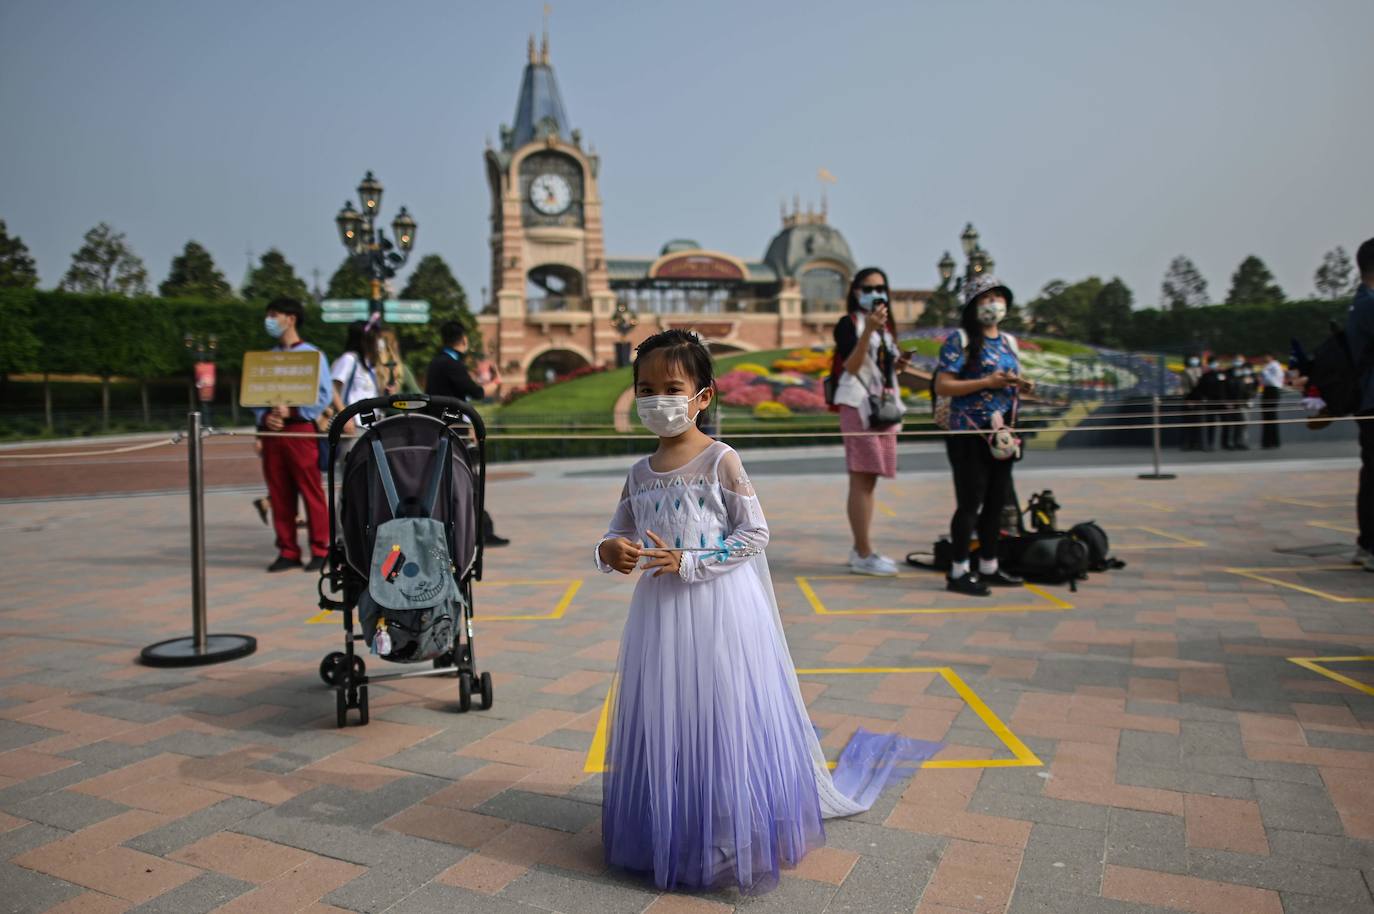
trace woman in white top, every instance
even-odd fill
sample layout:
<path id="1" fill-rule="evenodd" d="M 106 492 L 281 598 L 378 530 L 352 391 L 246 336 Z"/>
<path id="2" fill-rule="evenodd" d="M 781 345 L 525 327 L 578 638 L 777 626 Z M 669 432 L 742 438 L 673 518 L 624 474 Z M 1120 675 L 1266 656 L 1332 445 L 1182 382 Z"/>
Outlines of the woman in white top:
<path id="1" fill-rule="evenodd" d="M 334 414 L 362 400 L 394 393 L 396 389 L 380 380 L 377 368 L 379 348 L 382 344 L 379 321 L 354 321 L 349 327 L 345 351 L 332 363 L 331 372 L 334 394 Z M 344 437 L 340 451 L 345 454 L 351 446 L 352 437 Z M 344 431 L 345 436 L 352 436 L 356 430 L 354 421 L 350 420 Z"/>
<path id="2" fill-rule="evenodd" d="M 879 477 L 894 478 L 896 474 L 896 436 L 901 427 L 900 420 L 888 425 L 872 414 L 874 402 L 886 396 L 898 411 L 903 411 L 896 374 L 910 363 L 910 355 L 902 353 L 897 345 L 895 327 L 889 312 L 889 283 L 883 270 L 872 267 L 858 270 L 849 287 L 847 313 L 834 327 L 835 353 L 831 377 L 836 379 L 834 401 L 839 411 L 849 478 L 847 509 L 854 544 L 849 556 L 849 566 L 852 573 L 892 577 L 898 572 L 895 561 L 874 551 L 869 537 L 874 508 L 876 482 Z"/>

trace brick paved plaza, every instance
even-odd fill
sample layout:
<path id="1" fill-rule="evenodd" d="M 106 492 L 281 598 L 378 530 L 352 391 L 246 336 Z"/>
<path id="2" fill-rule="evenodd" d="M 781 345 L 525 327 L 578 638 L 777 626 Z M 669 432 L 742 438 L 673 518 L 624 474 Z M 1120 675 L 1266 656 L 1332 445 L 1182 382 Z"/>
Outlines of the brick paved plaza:
<path id="1" fill-rule="evenodd" d="M 1066 506 L 1062 520 L 1098 519 L 1130 567 L 1094 578 L 1074 594 L 1063 587 L 1026 588 L 991 603 L 945 596 L 933 575 L 864 580 L 846 575 L 842 476 L 753 473 L 774 533 L 769 556 L 794 658 L 823 744 L 836 755 L 858 724 L 947 743 L 937 760 L 891 786 L 868 814 L 827 824 L 828 842 L 764 897 L 666 895 L 603 866 L 599 842 L 601 719 L 632 584 L 593 572 L 589 556 L 619 493 L 625 460 L 516 466 L 490 489 L 499 530 L 515 545 L 492 553 L 477 595 L 479 657 L 496 678 L 494 709 L 458 715 L 454 679 L 422 679 L 372 688 L 370 726 L 335 730 L 333 697 L 317 678 L 318 660 L 342 641 L 338 617 L 318 616 L 312 575 L 264 575 L 272 538 L 248 503 L 257 490 L 213 490 L 208 497 L 210 630 L 256 635 L 261 648 L 246 660 L 199 669 L 153 670 L 134 663 L 142 645 L 190 632 L 186 495 L 9 501 L 0 524 L 0 658 L 0 911 L 56 914 L 138 912 L 493 912 L 779 912 L 1339 914 L 1374 911 L 1374 578 L 1334 555 L 1275 551 L 1352 541 L 1352 462 L 1187 467 L 1176 482 L 1140 482 L 1132 469 L 1041 471 L 1053 455 L 1031 455 L 1017 484 L 1022 496 L 1049 486 Z M 876 543 L 891 555 L 929 543 L 945 524 L 952 500 L 944 474 L 920 474 L 881 485 Z M 168 463 L 169 485 L 178 485 L 184 465 Z"/>

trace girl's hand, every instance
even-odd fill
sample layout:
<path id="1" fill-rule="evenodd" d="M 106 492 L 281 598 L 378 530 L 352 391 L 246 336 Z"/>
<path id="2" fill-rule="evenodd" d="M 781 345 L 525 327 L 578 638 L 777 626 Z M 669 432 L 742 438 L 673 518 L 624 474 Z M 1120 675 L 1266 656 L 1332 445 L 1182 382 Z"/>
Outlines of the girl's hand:
<path id="1" fill-rule="evenodd" d="M 640 557 L 644 554 L 638 541 L 632 542 L 625 538 L 621 537 L 604 541 L 599 546 L 598 553 L 603 563 L 611 567 L 617 572 L 628 575 L 635 567 Z"/>
<path id="2" fill-rule="evenodd" d="M 1036 387 L 1035 381 L 1028 377 L 1023 377 L 1018 380 L 1019 391 L 1028 395 L 1033 394 Z"/>
<path id="3" fill-rule="evenodd" d="M 993 390 L 1016 386 L 1018 380 L 1016 375 L 1003 370 L 999 370 L 985 378 L 985 386 L 989 389 Z"/>
<path id="4" fill-rule="evenodd" d="M 886 305 L 879 305 L 866 315 L 865 326 L 866 331 L 872 333 L 881 331 L 886 325 L 887 319 L 887 309 Z"/>
<path id="5" fill-rule="evenodd" d="M 670 549 L 664 541 L 651 530 L 645 530 L 646 534 L 655 544 L 658 548 L 642 550 L 642 554 L 651 559 L 643 565 L 643 570 L 657 569 L 653 576 L 657 577 L 666 574 L 679 575 L 683 552 L 676 550 Z"/>
<path id="6" fill-rule="evenodd" d="M 913 360 L 914 354 L 908 350 L 901 353 L 896 361 L 896 368 L 899 372 L 909 367 Z"/>

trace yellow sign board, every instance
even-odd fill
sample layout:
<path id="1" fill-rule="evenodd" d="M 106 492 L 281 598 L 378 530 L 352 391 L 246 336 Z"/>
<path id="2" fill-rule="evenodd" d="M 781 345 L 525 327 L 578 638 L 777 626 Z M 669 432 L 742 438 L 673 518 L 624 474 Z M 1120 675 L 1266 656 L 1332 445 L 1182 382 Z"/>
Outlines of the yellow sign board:
<path id="1" fill-rule="evenodd" d="M 314 406 L 319 398 L 319 376 L 320 354 L 314 350 L 293 351 L 261 351 L 245 353 L 241 383 L 240 405 L 245 407 L 296 406 Z"/>

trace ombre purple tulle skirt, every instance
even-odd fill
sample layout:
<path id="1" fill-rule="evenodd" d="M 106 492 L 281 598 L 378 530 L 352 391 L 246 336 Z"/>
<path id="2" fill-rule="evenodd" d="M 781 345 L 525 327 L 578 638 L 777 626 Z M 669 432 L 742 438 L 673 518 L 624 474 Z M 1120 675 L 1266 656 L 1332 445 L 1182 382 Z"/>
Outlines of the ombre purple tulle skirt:
<path id="1" fill-rule="evenodd" d="M 688 586 L 675 576 L 643 576 L 637 584 L 621 646 L 607 745 L 602 827 L 607 864 L 651 875 L 659 888 L 713 889 L 737 886 L 744 892 L 765 892 L 777 885 L 780 868 L 794 866 L 809 850 L 824 843 L 823 815 L 852 814 L 870 806 L 891 774 L 934 754 L 940 744 L 860 731 L 843 752 L 833 785 L 820 759 L 815 732 L 801 705 L 793 664 L 778 626 L 771 588 L 747 567 Z"/>

